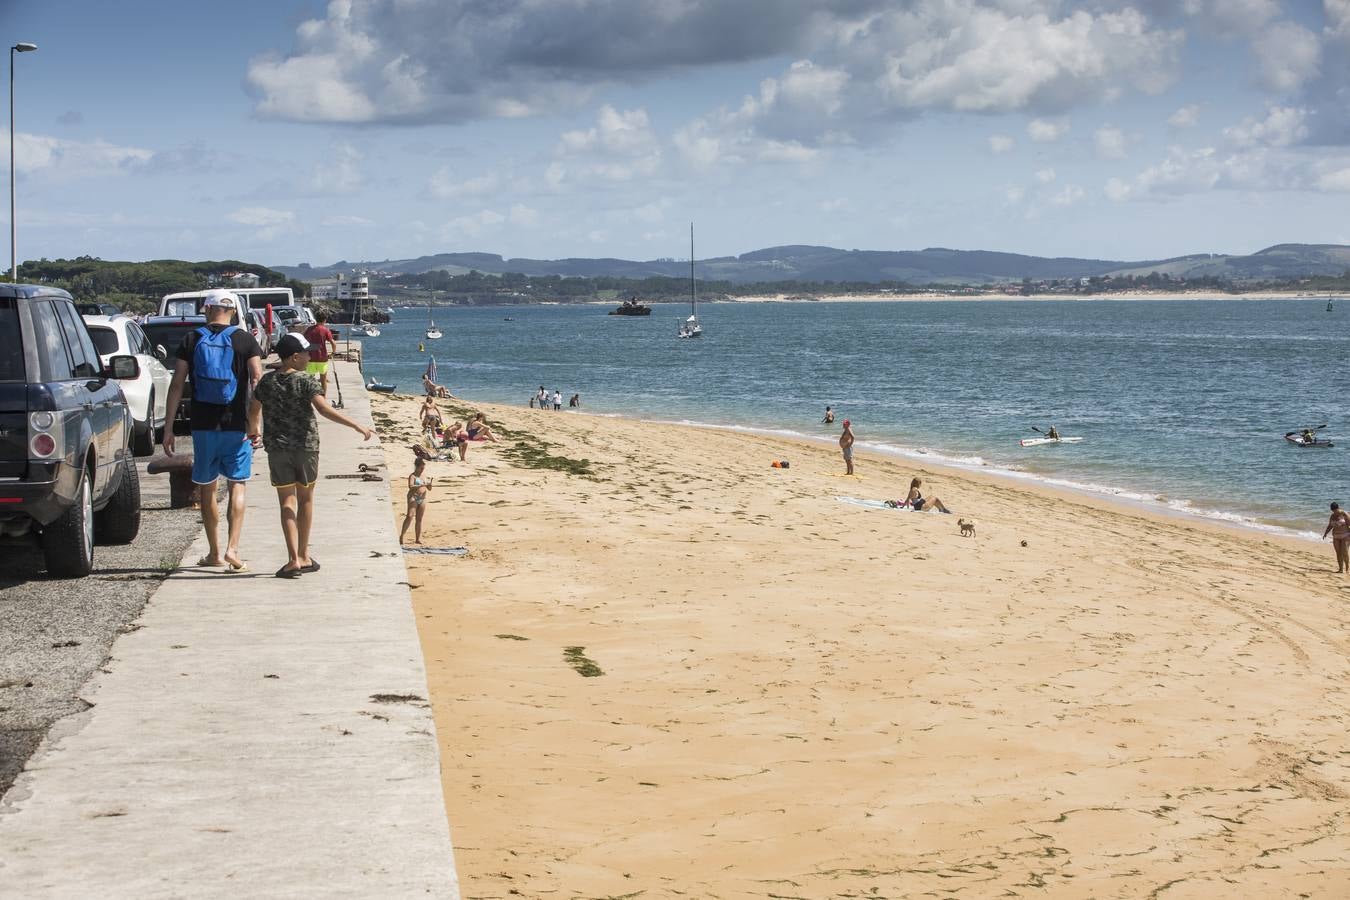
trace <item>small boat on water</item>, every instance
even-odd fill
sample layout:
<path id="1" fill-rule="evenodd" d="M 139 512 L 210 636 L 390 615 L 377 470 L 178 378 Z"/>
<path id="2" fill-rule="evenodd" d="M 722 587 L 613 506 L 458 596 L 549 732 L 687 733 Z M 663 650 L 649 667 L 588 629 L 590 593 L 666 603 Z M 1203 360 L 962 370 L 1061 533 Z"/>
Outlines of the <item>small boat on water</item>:
<path id="1" fill-rule="evenodd" d="M 651 313 L 651 307 L 639 302 L 635 296 L 622 302 L 619 307 L 609 312 L 608 315 L 615 316 L 649 316 Z"/>
<path id="2" fill-rule="evenodd" d="M 677 334 L 681 339 L 702 337 L 703 328 L 698 318 L 697 311 L 697 299 L 695 275 L 694 246 L 694 231 L 693 224 L 691 221 L 690 234 L 690 246 L 691 250 L 690 263 L 691 315 L 680 324 Z"/>
<path id="3" fill-rule="evenodd" d="M 366 385 L 367 390 L 376 392 L 387 393 L 392 393 L 396 390 L 397 384 L 384 384 L 374 380 Z"/>
<path id="4" fill-rule="evenodd" d="M 1318 434 L 1326 425 L 1285 432 L 1284 439 L 1291 445 L 1302 448 L 1331 448 L 1335 445 L 1331 440 L 1318 437 Z"/>
<path id="5" fill-rule="evenodd" d="M 1023 439 L 1019 441 L 1019 446 L 1026 447 L 1039 446 L 1049 444 L 1057 444 L 1061 443 L 1070 444 L 1083 442 L 1083 438 L 1079 436 L 1071 437 L 1058 437 L 1056 438 L 1046 437 Z"/>
<path id="6" fill-rule="evenodd" d="M 432 316 L 430 303 L 428 306 L 428 327 L 425 332 L 426 339 L 439 339 L 443 337 L 441 330 L 437 327 Z"/>

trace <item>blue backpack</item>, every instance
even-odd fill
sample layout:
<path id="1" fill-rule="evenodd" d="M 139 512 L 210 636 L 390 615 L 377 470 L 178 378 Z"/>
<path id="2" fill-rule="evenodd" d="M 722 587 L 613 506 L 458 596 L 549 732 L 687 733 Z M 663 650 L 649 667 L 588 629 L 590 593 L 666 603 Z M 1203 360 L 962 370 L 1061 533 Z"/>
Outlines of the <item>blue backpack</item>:
<path id="1" fill-rule="evenodd" d="M 204 326 L 196 331 L 199 339 L 194 348 L 192 379 L 194 400 L 217 405 L 228 405 L 235 397 L 238 385 L 234 370 L 235 354 L 231 338 L 237 326 L 229 326 L 217 333 Z"/>

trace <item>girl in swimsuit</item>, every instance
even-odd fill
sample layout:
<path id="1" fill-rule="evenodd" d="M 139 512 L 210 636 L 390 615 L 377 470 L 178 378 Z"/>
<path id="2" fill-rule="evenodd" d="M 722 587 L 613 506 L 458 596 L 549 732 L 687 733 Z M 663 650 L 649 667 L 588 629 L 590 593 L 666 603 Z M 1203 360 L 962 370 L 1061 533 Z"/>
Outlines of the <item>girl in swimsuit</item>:
<path id="1" fill-rule="evenodd" d="M 484 413 L 478 412 L 467 424 L 466 431 L 469 439 L 478 440 L 487 440 L 496 443 L 498 439 L 486 422 Z"/>
<path id="2" fill-rule="evenodd" d="M 1332 502 L 1330 506 L 1331 514 L 1326 528 L 1322 536 L 1324 540 L 1330 532 L 1338 567 L 1337 572 L 1342 574 L 1350 572 L 1350 514 L 1340 508 L 1337 502 Z"/>
<path id="3" fill-rule="evenodd" d="M 427 496 L 432 487 L 432 479 L 425 476 L 426 461 L 418 457 L 415 463 L 414 470 L 408 477 L 407 492 L 407 511 L 400 530 L 400 543 L 402 543 L 410 524 L 415 523 L 415 544 L 421 544 L 422 525 Z"/>
<path id="4" fill-rule="evenodd" d="M 910 490 L 902 506 L 908 506 L 919 512 L 929 507 L 937 509 L 940 513 L 949 513 L 950 511 L 938 497 L 924 498 L 920 491 L 922 480 L 916 476 L 911 482 Z"/>

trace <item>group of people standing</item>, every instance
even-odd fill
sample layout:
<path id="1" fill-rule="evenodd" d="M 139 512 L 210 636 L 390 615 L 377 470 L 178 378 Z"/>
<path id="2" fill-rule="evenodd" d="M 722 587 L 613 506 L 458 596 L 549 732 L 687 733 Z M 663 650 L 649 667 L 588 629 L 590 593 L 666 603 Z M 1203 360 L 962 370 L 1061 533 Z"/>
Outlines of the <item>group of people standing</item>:
<path id="1" fill-rule="evenodd" d="M 562 393 L 556 389 L 550 394 L 542 384 L 536 393 L 532 395 L 529 401 L 530 408 L 562 410 Z M 569 408 L 576 408 L 580 406 L 580 398 L 579 393 L 574 393 L 569 399 L 568 404 Z"/>
<path id="2" fill-rule="evenodd" d="M 192 481 L 197 485 L 201 515 L 209 550 L 198 562 L 199 567 L 222 567 L 235 574 L 249 570 L 240 553 L 247 481 L 251 478 L 253 453 L 260 447 L 267 452 L 271 482 L 277 493 L 287 561 L 274 575 L 292 579 L 321 569 L 309 550 L 313 493 L 318 478 L 320 446 L 316 414 L 355 430 L 367 441 L 373 431 L 334 409 L 325 397 L 328 344 L 337 349 L 331 333 L 320 323 L 328 338 L 316 346 L 302 334 L 284 334 L 274 348 L 279 359 L 264 375 L 261 348 L 250 332 L 232 323 L 241 311 L 238 297 L 226 290 L 213 290 L 204 299 L 205 325 L 188 333 L 175 352 L 174 370 L 166 407 L 175 411 L 188 389 L 193 454 Z M 227 539 L 223 552 L 219 544 L 217 486 L 222 476 L 227 481 Z M 162 441 L 165 455 L 172 458 L 177 448 L 172 425 L 165 427 Z M 315 355 L 323 359 L 321 370 L 310 374 Z"/>

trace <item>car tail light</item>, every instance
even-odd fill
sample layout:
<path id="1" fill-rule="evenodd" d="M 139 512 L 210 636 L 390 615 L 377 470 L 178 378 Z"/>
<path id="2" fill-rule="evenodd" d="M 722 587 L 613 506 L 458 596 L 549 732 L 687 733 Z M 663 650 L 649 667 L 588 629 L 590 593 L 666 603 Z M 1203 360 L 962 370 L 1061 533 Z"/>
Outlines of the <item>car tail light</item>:
<path id="1" fill-rule="evenodd" d="M 64 444 L 64 423 L 62 417 L 50 411 L 31 411 L 28 416 L 30 438 L 29 443 L 31 458 L 41 460 L 52 458 Z"/>

